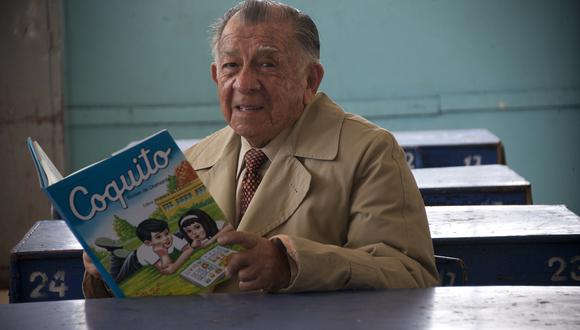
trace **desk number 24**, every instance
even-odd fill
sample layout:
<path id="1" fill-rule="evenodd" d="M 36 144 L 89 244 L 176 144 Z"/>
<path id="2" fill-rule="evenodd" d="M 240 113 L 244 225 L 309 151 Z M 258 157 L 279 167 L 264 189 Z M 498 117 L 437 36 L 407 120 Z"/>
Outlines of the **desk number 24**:
<path id="1" fill-rule="evenodd" d="M 43 289 L 48 286 L 48 291 L 51 292 L 58 293 L 58 296 L 61 298 L 65 297 L 68 287 L 65 283 L 65 272 L 62 270 L 58 270 L 60 271 L 55 272 L 53 278 L 50 282 L 48 276 L 43 272 L 38 271 L 30 273 L 29 281 L 32 283 L 36 282 L 40 279 L 40 283 L 34 288 L 30 294 L 30 298 L 36 299 L 39 298 L 46 297 L 47 293 Z"/>

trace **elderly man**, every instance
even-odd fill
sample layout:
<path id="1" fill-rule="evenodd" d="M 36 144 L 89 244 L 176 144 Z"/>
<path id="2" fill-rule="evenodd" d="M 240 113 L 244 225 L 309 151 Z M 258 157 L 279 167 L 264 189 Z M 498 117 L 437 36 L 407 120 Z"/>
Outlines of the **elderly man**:
<path id="1" fill-rule="evenodd" d="M 229 292 L 240 290 L 261 290 L 285 292 L 372 288 L 428 287 L 437 284 L 437 274 L 423 201 L 400 148 L 391 134 L 361 118 L 345 112 L 326 95 L 317 91 L 325 72 L 319 61 L 319 40 L 316 26 L 308 16 L 291 7 L 271 1 L 245 1 L 230 9 L 214 27 L 212 77 L 217 86 L 221 109 L 228 126 L 201 141 L 186 152 L 186 156 L 235 229 L 218 238 L 220 244 L 241 244 L 247 249 L 233 256 L 227 270 L 233 279 L 215 290 Z M 85 278 L 85 292 L 90 291 L 95 282 L 90 275 Z"/>

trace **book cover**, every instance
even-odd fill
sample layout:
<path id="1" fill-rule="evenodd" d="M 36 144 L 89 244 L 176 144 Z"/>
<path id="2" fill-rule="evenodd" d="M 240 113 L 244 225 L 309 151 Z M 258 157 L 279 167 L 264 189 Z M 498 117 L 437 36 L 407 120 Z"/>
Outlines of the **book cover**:
<path id="1" fill-rule="evenodd" d="M 229 255 L 239 250 L 237 246 L 219 246 L 216 241 L 216 235 L 228 226 L 223 214 L 168 132 L 164 130 L 114 154 L 110 157 L 63 178 L 36 142 L 29 139 L 28 146 L 39 174 L 41 185 L 53 204 L 98 268 L 103 278 L 117 297 L 126 297 L 165 295 L 189 295 L 207 292 L 215 285 L 225 280 L 225 267 Z"/>

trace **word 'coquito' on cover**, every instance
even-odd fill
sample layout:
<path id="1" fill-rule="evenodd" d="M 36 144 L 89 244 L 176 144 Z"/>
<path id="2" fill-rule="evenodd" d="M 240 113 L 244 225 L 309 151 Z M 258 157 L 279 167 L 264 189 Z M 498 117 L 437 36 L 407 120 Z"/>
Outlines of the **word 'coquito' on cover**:
<path id="1" fill-rule="evenodd" d="M 138 177 L 135 179 L 135 174 L 131 168 L 127 173 L 128 179 L 124 174 L 119 177 L 121 186 L 114 180 L 107 184 L 102 194 L 95 193 L 90 198 L 91 210 L 87 215 L 83 215 L 78 212 L 75 203 L 77 192 L 85 196 L 89 194 L 88 190 L 82 186 L 75 187 L 69 194 L 69 203 L 71 210 L 76 217 L 82 220 L 89 220 L 93 218 L 95 213 L 107 209 L 108 204 L 107 200 L 112 202 L 119 201 L 124 209 L 128 208 L 123 194 L 127 191 L 130 191 L 139 186 L 152 175 L 156 174 L 159 170 L 167 167 L 169 163 L 168 159 L 172 149 L 168 148 L 166 151 L 160 150 L 155 152 L 152 157 L 153 167 L 148 157 L 150 150 L 146 149 L 141 149 L 139 156 L 132 160 L 136 167 Z M 146 171 L 144 174 L 141 163 L 145 165 Z M 138 158 L 142 159 L 139 162 Z"/>

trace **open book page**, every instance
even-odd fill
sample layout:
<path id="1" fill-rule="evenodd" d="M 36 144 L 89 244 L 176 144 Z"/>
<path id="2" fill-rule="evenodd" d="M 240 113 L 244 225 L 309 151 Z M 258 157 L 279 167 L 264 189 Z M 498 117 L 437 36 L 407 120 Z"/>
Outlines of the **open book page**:
<path id="1" fill-rule="evenodd" d="M 44 151 L 36 141 L 34 141 L 35 148 L 40 156 L 40 162 L 46 174 L 49 185 L 53 184 L 63 179 L 62 174 L 58 170 Z"/>
<path id="2" fill-rule="evenodd" d="M 42 148 L 37 141 L 34 141 L 30 138 L 27 139 L 27 144 L 35 165 L 39 179 L 41 187 L 43 188 L 55 183 L 63 179 L 62 175 L 46 154 Z"/>

